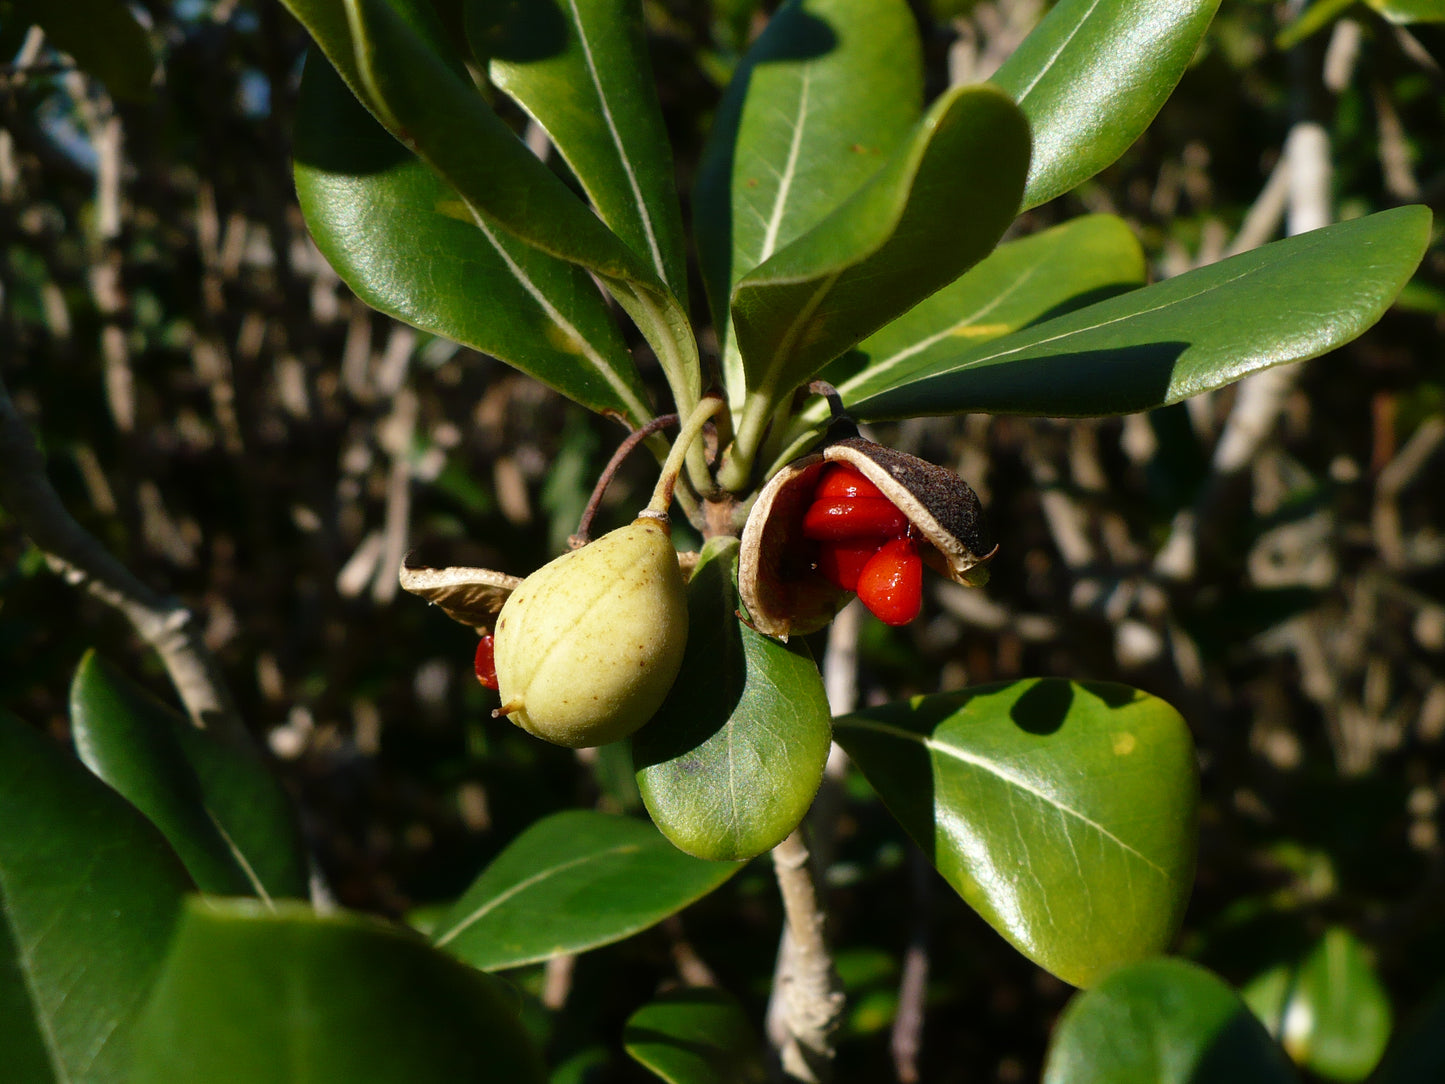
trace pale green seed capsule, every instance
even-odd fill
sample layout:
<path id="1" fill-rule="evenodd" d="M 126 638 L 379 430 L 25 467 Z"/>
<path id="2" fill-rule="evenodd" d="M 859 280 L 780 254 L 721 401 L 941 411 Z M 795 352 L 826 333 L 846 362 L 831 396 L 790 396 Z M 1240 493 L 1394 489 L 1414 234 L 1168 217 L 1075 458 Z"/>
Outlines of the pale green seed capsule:
<path id="1" fill-rule="evenodd" d="M 665 521 L 645 514 L 633 523 L 552 561 L 525 579 L 504 604 L 495 627 L 495 663 L 503 714 L 530 733 L 555 744 L 575 748 L 603 745 L 626 737 L 646 723 L 659 708 L 675 680 L 682 661 L 688 625 L 684 582 Z"/>

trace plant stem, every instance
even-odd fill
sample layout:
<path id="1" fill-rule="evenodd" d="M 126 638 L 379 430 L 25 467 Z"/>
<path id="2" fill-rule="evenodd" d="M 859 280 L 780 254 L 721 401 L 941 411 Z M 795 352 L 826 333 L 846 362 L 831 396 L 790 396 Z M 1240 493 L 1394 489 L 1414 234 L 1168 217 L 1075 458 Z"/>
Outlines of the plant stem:
<path id="1" fill-rule="evenodd" d="M 824 1084 L 832 1079 L 833 1048 L 832 1036 L 839 1023 L 845 998 L 824 937 L 825 918 L 809 866 L 810 856 L 800 828 L 773 849 L 772 855 L 786 918 L 783 959 L 773 997 L 781 1001 L 782 1034 L 779 1053 L 785 1078 L 805 1084 Z"/>
<path id="2" fill-rule="evenodd" d="M 218 664 L 204 644 L 193 614 L 177 601 L 164 598 L 141 581 L 93 537 L 69 514 L 47 477 L 44 458 L 0 377 L 0 503 L 44 556 L 48 565 L 70 585 L 79 587 L 123 614 L 141 638 L 158 653 L 194 725 L 214 730 L 239 748 L 250 750 L 251 741 L 222 678 Z"/>
<path id="3" fill-rule="evenodd" d="M 574 548 L 579 548 L 589 542 L 591 525 L 605 493 L 621 464 L 636 446 L 654 433 L 678 422 L 677 414 L 662 415 L 633 431 L 619 445 L 601 474 L 580 519 L 577 532 L 569 537 L 569 544 Z"/>
<path id="4" fill-rule="evenodd" d="M 736 494 L 742 492 L 750 479 L 755 458 L 771 414 L 772 397 L 768 389 L 757 389 L 748 394 L 741 417 L 737 424 L 737 434 L 726 454 L 718 479 L 719 486 Z"/>
<path id="5" fill-rule="evenodd" d="M 725 401 L 719 397 L 709 396 L 703 398 L 684 423 L 662 468 L 661 474 L 645 513 L 665 518 L 670 507 L 678 476 L 691 449 L 695 445 L 705 423 L 725 407 Z"/>

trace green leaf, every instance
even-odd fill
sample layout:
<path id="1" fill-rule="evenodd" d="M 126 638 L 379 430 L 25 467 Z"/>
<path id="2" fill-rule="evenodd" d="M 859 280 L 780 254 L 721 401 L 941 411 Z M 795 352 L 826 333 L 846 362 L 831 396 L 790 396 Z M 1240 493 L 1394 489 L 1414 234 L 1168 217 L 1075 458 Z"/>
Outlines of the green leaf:
<path id="1" fill-rule="evenodd" d="M 71 689 L 72 735 L 82 761 L 100 778 L 145 814 L 164 834 L 203 892 L 304 898 L 308 891 L 307 863 L 291 803 L 282 786 L 253 749 L 239 747 L 193 725 L 127 679 L 109 663 L 89 651 L 79 665 Z"/>
<path id="2" fill-rule="evenodd" d="M 1445 6 L 1438 0 L 1365 0 L 1366 4 L 1385 19 L 1393 23 L 1407 25 L 1418 23 L 1445 23 Z"/>
<path id="3" fill-rule="evenodd" d="M 1166 702 L 1125 686 L 1040 679 L 921 697 L 835 719 L 835 736 L 904 827 L 963 898 L 1020 951 L 1068 983 L 1087 987 L 1113 967 L 1163 951 L 1178 929 L 1192 884 L 1198 786 L 1192 743 L 1184 720 Z"/>
<path id="4" fill-rule="evenodd" d="M 122 100 L 139 101 L 149 98 L 156 62 L 148 34 L 122 0 L 14 0 L 12 17 L 19 23 L 38 25 L 55 48 L 70 55 L 82 70 L 101 81 L 112 95 Z"/>
<path id="5" fill-rule="evenodd" d="M 1285 50 L 1290 48 L 1331 24 L 1354 5 L 1355 0 L 1317 0 L 1305 8 L 1280 30 L 1273 43 L 1277 49 Z"/>
<path id="6" fill-rule="evenodd" d="M 1293 237 L 1052 319 L 916 369 L 902 366 L 890 373 L 890 386 L 851 406 L 857 417 L 869 419 L 976 411 L 1061 416 L 1089 416 L 1143 411 L 1223 386 L 1262 368 L 1319 356 L 1357 337 L 1377 321 L 1419 263 L 1429 236 L 1430 212 L 1414 205 L 1383 212 Z"/>
<path id="7" fill-rule="evenodd" d="M 471 215 L 453 190 L 397 142 L 352 97 L 323 57 L 311 56 L 304 72 L 295 133 L 295 177 L 301 210 L 321 252 L 361 300 L 390 315 L 503 360 L 593 410 L 614 412 L 639 426 L 653 415 L 637 371 L 603 297 L 582 268 L 550 256 Z"/>
<path id="8" fill-rule="evenodd" d="M 1087 215 L 1023 239 L 1003 244 L 970 271 L 861 343 L 858 348 L 825 369 L 822 375 L 851 403 L 892 385 L 895 372 L 906 368 L 911 371 L 948 361 L 963 346 L 985 343 L 1042 320 L 1143 285 L 1147 274 L 1143 252 L 1133 233 L 1121 219 L 1110 215 Z M 805 410 L 794 429 L 816 429 L 828 421 L 827 403 L 818 401 Z"/>
<path id="9" fill-rule="evenodd" d="M 1060 0 L 991 79 L 1015 98 L 1028 120 L 1035 142 L 1022 209 L 1032 208 L 1070 190 L 1116 160 L 1142 134 L 1177 85 L 1204 36 L 1221 0 L 1173 0 L 1167 3 L 1141 3 L 1136 0 Z"/>
<path id="10" fill-rule="evenodd" d="M 732 302 L 734 326 L 751 389 L 766 409 L 838 355 L 954 279 L 989 253 L 1015 216 L 1029 155 L 1028 127 L 1014 105 L 995 88 L 984 86 L 954 88 L 937 101 L 908 139 L 862 189 L 806 233 L 778 251 L 737 283 Z"/>
<path id="11" fill-rule="evenodd" d="M 546 131 L 601 216 L 686 307 L 686 252 L 671 152 L 647 52 L 640 0 L 562 0 L 561 9 L 531 0 L 472 0 L 467 7 L 467 34 L 479 59 L 487 59 L 491 80 L 526 109 Z"/>
<path id="12" fill-rule="evenodd" d="M 653 925 L 718 887 L 742 867 L 736 864 L 706 862 L 679 852 L 651 826 L 635 819 L 579 810 L 557 813 L 532 825 L 499 854 L 436 927 L 433 943 L 483 971 L 513 967 L 616 942 Z"/>
<path id="13" fill-rule="evenodd" d="M 678 848 L 699 858 L 740 861 L 764 852 L 785 838 L 801 821 L 818 790 L 831 743 L 830 712 L 816 664 L 800 637 L 785 645 L 746 626 L 737 616 L 738 601 L 732 578 L 738 541 L 710 542 L 690 582 L 688 592 L 689 626 L 686 652 L 677 680 L 658 714 L 632 738 L 632 756 L 643 801 L 657 826 Z"/>
<path id="14" fill-rule="evenodd" d="M 191 899 L 139 1030 L 131 1084 L 349 1084 L 359 1081 L 404 1081 L 408 1084 L 541 1083 L 547 1077 L 517 1017 L 515 1000 L 501 983 L 449 959 L 403 928 L 356 915 L 320 916 L 302 905 L 284 904 L 274 913 L 251 901 Z"/>
<path id="15" fill-rule="evenodd" d="M 5 1050 L 5 1077 L 20 1084 L 36 1081 L 116 1081 L 124 1078 L 133 1026 L 156 975 L 190 881 L 179 861 L 153 825 L 58 747 L 5 712 L 0 712 L 0 958 L 0 1050 Z"/>
<path id="16" fill-rule="evenodd" d="M 1374 969 L 1368 950 L 1346 928 L 1334 927 L 1301 959 L 1265 972 L 1250 983 L 1243 996 L 1297 1064 L 1326 1079 L 1348 1082 L 1363 1081 L 1380 1061 L 1391 1033 L 1392 1015 L 1389 1000 Z"/>
<path id="17" fill-rule="evenodd" d="M 701 372 L 688 315 L 651 269 L 544 165 L 492 111 L 468 78 L 384 0 L 344 0 L 355 51 L 355 65 L 367 102 L 382 123 L 453 188 L 474 221 L 492 224 L 531 246 L 597 274 L 653 346 L 681 412 L 686 415 L 700 398 Z"/>
<path id="18" fill-rule="evenodd" d="M 1295 1079 L 1285 1058 L 1242 1001 L 1225 982 L 1199 966 L 1178 959 L 1155 959 L 1129 965 L 1110 974 L 1094 989 L 1076 996 L 1068 1005 L 1054 1033 L 1045 1063 L 1044 1084 L 1288 1084 Z"/>
<path id="19" fill-rule="evenodd" d="M 181 750 L 176 730 L 181 721 L 168 709 L 132 684 L 92 652 L 86 652 L 72 682 L 70 701 L 73 739 L 80 759 L 94 774 L 144 814 L 161 831 L 201 891 L 222 895 L 247 894 L 256 891 L 205 805 L 199 782 Z"/>
<path id="20" fill-rule="evenodd" d="M 668 992 L 631 1015 L 624 1028 L 623 1045 L 629 1055 L 669 1084 L 762 1084 L 767 1075 L 757 1037 L 738 1003 L 724 991 L 714 988 L 686 988 Z"/>
<path id="21" fill-rule="evenodd" d="M 915 18 L 901 0 L 791 0 L 778 9 L 737 68 L 720 105 L 701 160 L 693 200 L 695 231 L 703 276 L 724 350 L 727 387 L 740 392 L 744 385 L 739 357 L 730 335 L 729 301 L 736 281 L 817 224 L 857 190 L 884 163 L 919 118 L 922 108 L 922 58 Z"/>

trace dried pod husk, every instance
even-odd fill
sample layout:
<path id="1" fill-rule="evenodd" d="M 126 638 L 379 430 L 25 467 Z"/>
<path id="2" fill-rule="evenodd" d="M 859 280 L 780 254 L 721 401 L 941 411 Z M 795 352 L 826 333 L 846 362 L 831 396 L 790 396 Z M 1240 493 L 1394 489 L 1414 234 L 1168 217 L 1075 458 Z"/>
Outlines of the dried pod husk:
<path id="1" fill-rule="evenodd" d="M 489 632 L 510 594 L 523 582 L 520 578 L 488 569 L 464 566 L 433 567 L 414 562 L 413 554 L 407 554 L 399 573 L 400 587 L 439 606 L 451 619 L 485 633 Z"/>
<path id="2" fill-rule="evenodd" d="M 575 748 L 606 744 L 628 736 L 651 718 L 666 697 L 682 664 L 688 622 L 684 582 L 665 521 L 644 515 L 631 524 L 556 559 L 530 576 L 511 594 L 498 617 L 495 632 L 495 668 L 502 705 L 499 712 L 530 733 L 555 744 Z"/>
<path id="3" fill-rule="evenodd" d="M 829 582 L 814 566 L 815 546 L 804 537 L 803 522 L 824 466 L 830 462 L 845 462 L 865 476 L 909 519 L 923 562 L 954 582 L 975 587 L 987 581 L 986 565 L 997 549 L 987 528 L 978 498 L 964 480 L 947 469 L 855 435 L 828 444 L 821 452 L 795 461 L 778 472 L 758 495 L 744 528 L 739 561 L 739 591 L 753 625 L 761 632 L 785 640 L 792 634 L 805 634 L 826 626 L 852 594 Z"/>
<path id="4" fill-rule="evenodd" d="M 480 634 L 489 634 L 508 597 L 523 582 L 522 578 L 484 568 L 468 566 L 432 566 L 421 563 L 410 552 L 404 559 L 399 575 L 400 587 L 436 605 L 455 621 L 474 629 Z M 690 579 L 700 556 L 695 550 L 676 553 L 679 568 L 685 582 Z"/>

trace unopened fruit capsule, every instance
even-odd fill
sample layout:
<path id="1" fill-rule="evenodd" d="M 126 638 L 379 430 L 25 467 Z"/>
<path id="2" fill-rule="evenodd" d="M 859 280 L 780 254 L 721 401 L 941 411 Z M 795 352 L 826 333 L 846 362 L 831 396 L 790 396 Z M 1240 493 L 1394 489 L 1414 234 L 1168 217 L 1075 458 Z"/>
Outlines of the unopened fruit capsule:
<path id="1" fill-rule="evenodd" d="M 624 738 L 647 722 L 664 700 L 679 671 L 686 642 L 687 622 L 685 587 L 665 519 L 644 513 L 635 521 L 549 563 L 525 579 L 504 604 L 495 626 L 495 668 L 502 705 L 498 712 L 532 734 L 556 744 L 576 748 L 601 745 Z"/>

